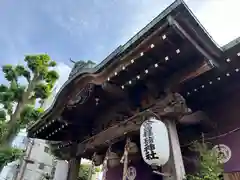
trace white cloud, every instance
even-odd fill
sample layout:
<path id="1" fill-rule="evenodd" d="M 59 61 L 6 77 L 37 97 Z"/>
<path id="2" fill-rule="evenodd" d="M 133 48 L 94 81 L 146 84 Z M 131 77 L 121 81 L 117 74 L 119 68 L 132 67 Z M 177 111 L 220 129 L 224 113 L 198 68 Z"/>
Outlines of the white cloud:
<path id="1" fill-rule="evenodd" d="M 239 22 L 240 12 L 239 8 L 240 6 L 240 1 L 238 0 L 203 0 L 199 1 L 195 0 L 188 0 L 187 3 L 193 11 L 196 16 L 217 43 L 221 46 L 225 45 L 226 44 L 236 38 L 240 36 L 240 20 Z"/>
<path id="2" fill-rule="evenodd" d="M 240 12 L 239 8 L 240 6 L 240 0 L 186 0 L 185 2 L 197 17 L 200 22 L 217 43 L 221 46 L 226 44 L 236 38 L 240 36 L 240 20 L 239 22 Z M 137 3 L 135 3 L 135 9 L 133 14 L 132 14 L 134 21 L 130 23 L 127 23 L 126 27 L 123 27 L 122 31 L 123 35 L 121 39 L 119 39 L 120 44 L 124 43 L 140 30 L 174 1 L 172 0 L 168 1 L 164 0 L 151 0 L 147 1 L 140 1 Z"/>
<path id="3" fill-rule="evenodd" d="M 131 17 L 126 19 L 126 24 L 123 28 L 122 26 L 122 36 L 118 41 L 119 44 L 123 44 L 125 43 L 132 37 L 148 24 L 150 22 L 159 14 L 173 2 L 173 0 L 168 1 L 164 0 L 151 0 L 147 1 L 143 0 L 139 0 L 139 1 L 134 2 L 134 9 L 132 10 Z"/>
<path id="4" fill-rule="evenodd" d="M 58 62 L 58 64 L 56 68 L 56 70 L 59 74 L 60 76 L 58 81 L 57 82 L 56 86 L 61 87 L 68 79 L 69 73 L 70 75 L 71 68 L 72 67 L 70 67 L 64 63 L 62 62 Z"/>

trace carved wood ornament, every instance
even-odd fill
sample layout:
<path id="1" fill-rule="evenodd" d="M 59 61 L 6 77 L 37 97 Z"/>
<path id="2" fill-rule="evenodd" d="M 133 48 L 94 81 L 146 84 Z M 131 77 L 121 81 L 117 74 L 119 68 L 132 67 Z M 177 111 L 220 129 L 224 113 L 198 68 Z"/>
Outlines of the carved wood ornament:
<path id="1" fill-rule="evenodd" d="M 68 101 L 67 107 L 74 107 L 78 104 L 84 104 L 89 98 L 93 92 L 94 90 L 94 84 L 88 83 L 90 84 L 86 84 L 88 85 L 82 89 L 73 97 Z"/>

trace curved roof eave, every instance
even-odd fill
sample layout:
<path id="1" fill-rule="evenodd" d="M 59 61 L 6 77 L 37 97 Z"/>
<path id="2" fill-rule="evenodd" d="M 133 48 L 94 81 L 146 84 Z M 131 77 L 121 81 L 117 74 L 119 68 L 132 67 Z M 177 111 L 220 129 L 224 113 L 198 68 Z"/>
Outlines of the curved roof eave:
<path id="1" fill-rule="evenodd" d="M 99 72 L 100 72 L 111 64 L 115 63 L 116 62 L 124 55 L 129 51 L 135 47 L 137 43 L 142 37 L 146 36 L 149 31 L 155 27 L 169 15 L 172 14 L 177 13 L 179 13 L 175 11 L 179 6 L 184 7 L 184 11 L 185 11 L 189 12 L 190 16 L 195 20 L 197 19 L 196 18 L 182 0 L 177 0 L 174 2 L 155 18 L 141 30 L 126 43 L 122 46 L 120 46 L 107 57 L 99 64 L 96 67 L 92 68 L 86 68 L 77 73 L 72 77 L 65 82 L 58 92 L 51 105 L 44 113 L 40 118 L 38 121 L 31 125 L 28 129 L 29 130 L 39 125 L 45 122 L 40 120 L 47 119 L 53 112 L 56 107 L 57 101 L 67 96 L 65 96 L 69 88 L 75 81 L 80 79 L 84 74 L 95 74 Z M 206 36 L 210 37 L 210 35 L 205 31 L 203 32 L 207 35 Z M 197 21 L 197 25 L 198 24 L 202 27 L 200 23 Z M 213 41 L 211 37 L 210 39 Z M 213 42 L 216 46 L 215 42 Z"/>
<path id="2" fill-rule="evenodd" d="M 147 32 L 157 24 L 164 18 L 180 5 L 184 4 L 183 3 L 182 0 L 177 0 L 173 3 L 161 13 L 152 21 L 148 24 L 141 30 L 128 41 L 128 42 L 124 44 L 126 45 L 120 46 L 112 53 L 99 64 L 94 68 L 83 69 L 83 70 L 77 73 L 72 77 L 65 82 L 56 95 L 51 105 L 44 113 L 37 122 L 36 122 L 29 127 L 28 130 L 31 129 L 38 124 L 42 122 L 39 121 L 48 117 L 51 112 L 54 108 L 58 99 L 61 99 L 61 95 L 65 93 L 64 92 L 75 80 L 80 78 L 83 74 L 94 74 L 100 71 L 105 68 L 108 64 L 113 62 L 113 61 L 119 59 L 115 57 L 117 56 L 124 53 L 127 49 L 131 48 L 134 43 L 143 36 Z"/>

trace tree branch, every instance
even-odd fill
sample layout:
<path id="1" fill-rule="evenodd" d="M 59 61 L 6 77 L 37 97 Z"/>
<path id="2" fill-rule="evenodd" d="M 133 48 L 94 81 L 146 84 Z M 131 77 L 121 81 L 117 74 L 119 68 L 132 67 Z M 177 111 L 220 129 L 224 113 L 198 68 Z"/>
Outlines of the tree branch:
<path id="1" fill-rule="evenodd" d="M 3 137 L 3 142 L 6 144 L 11 145 L 12 142 L 16 134 L 15 134 L 16 132 L 14 130 L 18 120 L 19 120 L 20 116 L 21 113 L 24 107 L 28 101 L 31 94 L 37 82 L 38 78 L 38 76 L 36 75 L 34 75 L 33 79 L 30 81 L 26 91 L 23 94 L 21 101 L 18 102 L 16 108 L 14 112 L 10 117 L 10 119 L 7 124 L 8 126 L 8 132 L 4 138 Z"/>

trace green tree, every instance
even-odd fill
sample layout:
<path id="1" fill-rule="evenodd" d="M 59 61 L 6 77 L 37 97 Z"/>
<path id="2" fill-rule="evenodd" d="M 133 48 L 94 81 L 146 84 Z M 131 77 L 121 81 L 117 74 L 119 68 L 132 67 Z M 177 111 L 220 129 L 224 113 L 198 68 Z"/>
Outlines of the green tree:
<path id="1" fill-rule="evenodd" d="M 27 125 L 36 121 L 39 117 L 43 111 L 41 108 L 36 108 L 36 102 L 43 102 L 51 93 L 53 87 L 56 81 L 59 77 L 58 73 L 52 69 L 57 65 L 55 61 L 51 60 L 49 56 L 45 54 L 38 55 L 31 55 L 25 56 L 24 60 L 27 66 L 21 65 L 4 65 L 2 68 L 5 78 L 8 82 L 7 86 L 4 84 L 0 85 L 0 104 L 3 106 L 0 109 L 0 153 L 2 148 L 10 148 L 7 150 L 12 151 L 11 146 L 13 139 L 22 128 L 26 128 Z M 26 81 L 21 80 L 25 79 Z M 0 155 L 0 159 L 2 158 Z"/>
<path id="2" fill-rule="evenodd" d="M 88 180 L 88 176 L 90 171 L 90 169 L 92 165 L 93 164 L 82 164 L 80 165 L 79 178 L 77 179 L 82 180 Z M 94 167 L 92 170 L 92 175 L 98 172 L 100 172 L 100 168 L 98 167 Z"/>
<path id="3" fill-rule="evenodd" d="M 81 164 L 80 167 L 79 176 L 79 180 L 88 180 L 89 169 L 91 165 L 87 164 Z"/>
<path id="4" fill-rule="evenodd" d="M 6 164 L 11 162 L 15 160 L 21 158 L 19 157 L 23 156 L 23 151 L 20 150 L 16 148 L 2 147 L 0 149 L 0 169 L 2 169 Z"/>
<path id="5" fill-rule="evenodd" d="M 187 175 L 187 180 L 221 180 L 221 176 L 223 172 L 223 165 L 219 162 L 218 158 L 218 154 L 212 151 L 212 149 L 210 149 L 206 143 L 202 143 L 196 142 L 191 149 L 196 152 L 197 152 L 199 156 L 198 160 L 199 162 L 199 168 L 197 173 L 193 175 Z"/>

